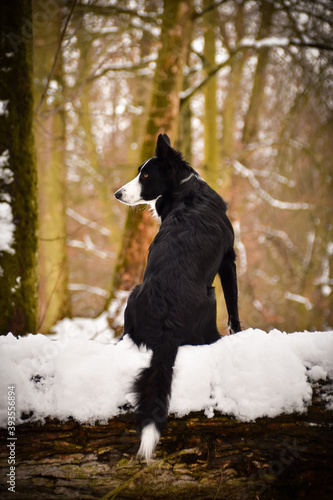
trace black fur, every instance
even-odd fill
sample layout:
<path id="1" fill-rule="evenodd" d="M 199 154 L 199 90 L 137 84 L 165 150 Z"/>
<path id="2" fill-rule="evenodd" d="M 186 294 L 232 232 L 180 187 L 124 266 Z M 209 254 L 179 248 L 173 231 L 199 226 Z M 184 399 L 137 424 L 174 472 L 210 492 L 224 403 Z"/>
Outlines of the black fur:
<path id="1" fill-rule="evenodd" d="M 227 206 L 223 199 L 203 181 L 195 171 L 183 160 L 182 155 L 171 147 L 168 136 L 159 134 L 154 158 L 139 168 L 142 199 L 148 201 L 157 199 L 155 207 L 161 221 L 160 229 L 150 247 L 147 264 L 142 284 L 135 287 L 129 298 L 125 313 L 124 333 L 129 335 L 137 345 L 143 344 L 153 351 L 150 367 L 142 371 L 135 382 L 134 389 L 137 396 L 137 411 L 141 429 L 153 422 L 161 433 L 167 419 L 173 370 L 178 347 L 187 344 L 196 345 L 212 343 L 221 338 L 216 325 L 216 303 L 213 282 L 216 275 L 220 276 L 228 311 L 230 333 L 241 331 L 238 315 L 236 273 L 233 228 L 226 214 Z"/>

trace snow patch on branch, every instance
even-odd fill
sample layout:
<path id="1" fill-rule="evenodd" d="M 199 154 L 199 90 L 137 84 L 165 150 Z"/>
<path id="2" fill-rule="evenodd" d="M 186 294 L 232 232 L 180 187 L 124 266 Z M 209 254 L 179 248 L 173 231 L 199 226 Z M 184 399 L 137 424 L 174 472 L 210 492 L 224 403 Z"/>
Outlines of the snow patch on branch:
<path id="1" fill-rule="evenodd" d="M 300 295 L 289 292 L 285 292 L 284 296 L 285 296 L 286 299 L 297 302 L 303 304 L 307 310 L 311 310 L 313 306 L 308 298 Z"/>
<path id="2" fill-rule="evenodd" d="M 287 210 L 305 210 L 310 208 L 310 205 L 307 203 L 298 203 L 286 202 L 278 200 L 274 198 L 266 191 L 262 188 L 259 182 L 256 178 L 253 172 L 249 169 L 236 160 L 233 162 L 233 166 L 237 174 L 241 175 L 243 178 L 247 178 L 259 196 L 270 205 L 276 208 Z"/>
<path id="3" fill-rule="evenodd" d="M 291 42 L 290 38 L 285 37 L 281 37 L 269 36 L 271 37 L 267 37 L 260 40 L 255 40 L 254 38 L 250 37 L 246 37 L 242 39 L 240 43 L 240 47 L 251 47 L 255 48 L 270 47 L 280 47 L 289 45 Z"/>
<path id="4" fill-rule="evenodd" d="M 266 170 L 253 169 L 252 171 L 254 175 L 260 177 L 268 179 L 275 180 L 280 183 L 283 184 L 287 185 L 289 187 L 295 187 L 295 182 L 275 172 L 271 172 Z"/>
<path id="5" fill-rule="evenodd" d="M 86 284 L 69 284 L 67 288 L 71 291 L 84 291 L 89 293 L 101 296 L 105 298 L 108 298 L 109 294 L 107 291 L 98 287 L 94 287 Z"/>
<path id="6" fill-rule="evenodd" d="M 94 221 L 92 221 L 74 211 L 74 210 L 68 207 L 66 211 L 67 215 L 68 215 L 75 220 L 81 224 L 88 227 L 96 230 L 105 236 L 110 236 L 111 232 L 110 230 L 98 224 Z"/>
<path id="7" fill-rule="evenodd" d="M 260 269 L 256 269 L 254 272 L 255 276 L 257 276 L 259 277 L 268 284 L 273 286 L 276 285 L 279 281 L 280 280 L 279 276 L 270 276 L 264 271 Z"/>
<path id="8" fill-rule="evenodd" d="M 102 259 L 110 258 L 114 257 L 114 253 L 103 250 L 98 249 L 91 239 L 88 235 L 85 235 L 84 240 L 85 241 L 75 240 L 69 240 L 67 244 L 72 247 L 79 248 L 89 251 L 95 255 Z"/>
<path id="9" fill-rule="evenodd" d="M 258 225 L 258 229 L 264 232 L 264 234 L 259 237 L 259 242 L 261 243 L 265 242 L 267 238 L 271 238 L 275 237 L 280 239 L 280 240 L 284 242 L 284 243 L 288 249 L 293 249 L 295 248 L 293 243 L 286 232 L 284 231 L 275 229 L 270 227 Z"/>

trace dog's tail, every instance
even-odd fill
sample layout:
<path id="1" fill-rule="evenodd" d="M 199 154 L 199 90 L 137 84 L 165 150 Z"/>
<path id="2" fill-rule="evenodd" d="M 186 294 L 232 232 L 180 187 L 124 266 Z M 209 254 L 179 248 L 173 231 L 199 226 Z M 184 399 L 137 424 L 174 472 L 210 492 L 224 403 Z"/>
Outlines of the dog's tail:
<path id="1" fill-rule="evenodd" d="M 134 384 L 134 390 L 136 394 L 136 408 L 138 419 L 141 429 L 141 444 L 137 456 L 144 459 L 148 462 L 151 458 L 155 450 L 168 416 L 169 402 L 171 394 L 171 387 L 174 363 L 177 353 L 178 347 L 170 345 L 159 345 L 157 350 L 154 349 L 149 367 L 142 370 Z"/>

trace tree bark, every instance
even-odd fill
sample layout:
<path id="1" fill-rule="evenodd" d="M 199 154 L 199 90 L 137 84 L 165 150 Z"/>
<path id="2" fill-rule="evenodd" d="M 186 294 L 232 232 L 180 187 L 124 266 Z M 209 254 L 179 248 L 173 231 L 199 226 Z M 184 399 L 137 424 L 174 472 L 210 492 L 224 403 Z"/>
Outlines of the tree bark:
<path id="1" fill-rule="evenodd" d="M 39 183 L 40 230 L 39 289 L 39 332 L 48 333 L 58 320 L 70 315 L 70 304 L 68 288 L 67 235 L 66 213 L 65 162 L 65 112 L 62 107 L 58 112 L 54 110 L 62 101 L 62 94 L 63 84 L 61 58 L 57 63 L 51 81 L 58 86 L 53 89 L 53 101 L 49 104 L 45 101 L 39 108 L 36 120 L 37 158 Z M 50 72 L 60 38 L 62 17 L 60 7 L 57 13 L 48 22 L 40 23 L 35 34 L 35 44 L 38 84 L 36 92 L 36 103 L 45 87 L 45 76 Z M 36 0 L 33 5 L 35 14 L 40 13 L 40 3 Z"/>
<path id="2" fill-rule="evenodd" d="M 182 89 L 183 79 L 183 68 L 185 64 L 191 38 L 193 19 L 193 8 L 191 2 L 181 0 L 165 1 L 161 31 L 160 46 L 154 77 L 150 110 L 141 152 L 141 163 L 154 154 L 156 139 L 158 132 L 168 133 L 173 141 L 177 139 L 178 129 L 178 119 L 180 104 L 179 94 Z M 111 298 L 117 298 L 117 306 L 110 321 L 112 327 L 114 323 L 114 318 L 118 316 L 126 300 L 126 295 L 121 300 L 118 292 L 129 291 L 141 280 L 144 268 L 149 245 L 156 231 L 156 226 L 148 212 L 141 209 L 131 209 L 128 213 L 122 244 L 115 270 Z M 121 328 L 116 328 L 116 332 L 120 333 Z"/>
<path id="3" fill-rule="evenodd" d="M 318 500 L 331 500 L 333 493 L 333 435 L 331 429 L 333 411 L 325 410 L 323 400 L 318 394 L 326 388 L 320 385 L 313 397 L 313 402 L 306 413 L 259 419 L 251 423 L 244 423 L 219 414 L 209 420 L 201 411 L 179 419 L 170 417 L 167 428 L 157 449 L 157 457 L 148 466 L 135 458 L 139 443 L 139 436 L 134 427 L 132 414 L 125 414 L 102 425 L 80 425 L 72 420 L 65 423 L 50 420 L 43 425 L 29 423 L 16 427 L 15 499 L 19 500 L 34 499 L 108 499 L 115 498 L 168 499 L 181 497 L 185 499 L 262 500 L 286 500 L 291 499 Z M 8 474 L 8 435 L 5 429 L 0 431 L 0 470 L 2 479 Z M 0 493 L 3 500 L 14 498 L 8 490 L 7 479 L 3 479 L 0 486 Z"/>
<path id="4" fill-rule="evenodd" d="M 1 40 L 0 63 L 0 100 L 1 104 L 0 119 L 0 201 L 2 218 L 4 211 L 9 215 L 7 229 L 13 232 L 12 241 L 8 240 L 6 245 L 0 247 L 0 334 L 5 334 L 10 331 L 17 335 L 29 332 L 35 333 L 37 328 L 37 259 L 38 241 L 37 237 L 38 221 L 37 176 L 33 130 L 32 54 L 32 36 L 31 29 L 32 13 L 30 0 L 22 0 L 15 2 L 0 2 L 0 26 Z M 1 239 L 5 237 L 3 224 Z"/>
<path id="5" fill-rule="evenodd" d="M 218 182 L 219 172 L 218 168 L 219 158 L 217 131 L 217 75 L 211 77 L 204 89 L 205 106 L 204 117 L 204 170 L 205 178 L 213 189 L 218 190 Z M 206 21 L 204 39 L 204 58 L 209 70 L 215 66 L 215 56 L 216 52 L 215 41 L 215 34 L 214 30 L 215 26 L 216 13 L 214 11 L 207 13 L 205 17 Z M 205 0 L 204 4 L 204 8 L 210 7 L 213 1 L 209 0 Z"/>
<path id="6" fill-rule="evenodd" d="M 244 121 L 243 138 L 243 143 L 246 144 L 256 139 L 260 126 L 260 116 L 264 99 L 265 80 L 266 76 L 265 72 L 269 57 L 270 47 L 263 47 L 258 53 L 258 57 L 256 69 L 253 82 L 253 87 L 248 110 Z M 270 35 L 272 19 L 275 9 L 274 3 L 266 0 L 263 0 L 261 4 L 261 23 L 258 38 L 261 39 Z"/>
<path id="7" fill-rule="evenodd" d="M 222 113 L 223 131 L 221 144 L 222 156 L 222 168 L 221 174 L 224 187 L 230 189 L 232 173 L 231 159 L 235 156 L 237 150 L 237 146 L 235 138 L 235 134 L 237 121 L 237 116 L 242 87 L 241 88 L 244 65 L 248 56 L 248 51 L 243 50 L 237 53 L 234 53 L 230 60 L 230 72 L 228 82 L 227 92 L 224 98 Z M 235 17 L 235 26 L 238 43 L 244 37 L 244 4 L 238 4 L 237 13 Z M 226 44 L 230 43 L 224 32 L 224 38 Z"/>

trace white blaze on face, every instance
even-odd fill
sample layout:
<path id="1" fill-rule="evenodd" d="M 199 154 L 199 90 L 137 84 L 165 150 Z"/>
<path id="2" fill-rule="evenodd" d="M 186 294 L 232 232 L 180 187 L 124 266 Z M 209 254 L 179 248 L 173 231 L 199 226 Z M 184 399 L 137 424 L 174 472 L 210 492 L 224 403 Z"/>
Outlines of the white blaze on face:
<path id="1" fill-rule="evenodd" d="M 141 203 L 145 203 L 141 198 L 141 185 L 139 180 L 140 174 L 137 177 L 125 185 L 117 191 L 116 195 L 118 194 L 117 198 L 123 203 L 129 205 L 136 205 Z"/>

